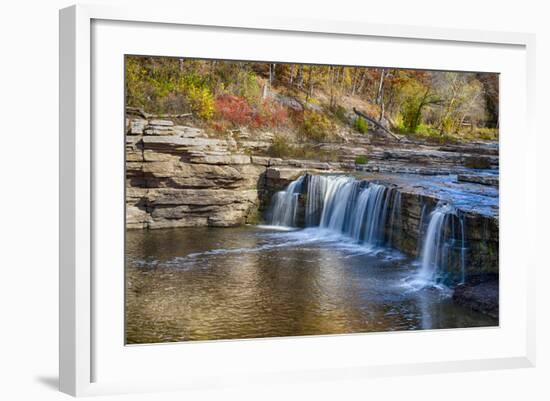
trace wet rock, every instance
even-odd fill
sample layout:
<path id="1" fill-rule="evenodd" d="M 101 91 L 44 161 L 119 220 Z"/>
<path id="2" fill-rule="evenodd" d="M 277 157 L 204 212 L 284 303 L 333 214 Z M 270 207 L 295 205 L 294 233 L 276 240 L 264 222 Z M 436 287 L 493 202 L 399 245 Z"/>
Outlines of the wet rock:
<path id="1" fill-rule="evenodd" d="M 473 277 L 470 281 L 455 287 L 453 295 L 453 301 L 458 304 L 486 314 L 495 318 L 499 318 L 499 285 L 498 276 L 490 275 L 489 276 Z"/>
<path id="2" fill-rule="evenodd" d="M 467 168 L 480 169 L 489 169 L 491 166 L 491 161 L 488 157 L 478 156 L 468 156 L 464 158 L 464 164 Z"/>
<path id="3" fill-rule="evenodd" d="M 464 174 L 458 174 L 457 179 L 458 181 L 474 183 L 482 184 L 483 185 L 494 186 L 499 187 L 499 175 L 486 175 Z"/>

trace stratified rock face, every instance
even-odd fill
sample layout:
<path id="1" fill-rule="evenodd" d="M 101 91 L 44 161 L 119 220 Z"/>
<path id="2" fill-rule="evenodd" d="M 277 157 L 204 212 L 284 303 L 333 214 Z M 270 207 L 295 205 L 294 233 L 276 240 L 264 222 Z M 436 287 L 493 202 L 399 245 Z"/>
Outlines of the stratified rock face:
<path id="1" fill-rule="evenodd" d="M 462 212 L 465 230 L 464 241 L 466 245 L 465 256 L 467 262 L 464 267 L 466 274 L 495 273 L 499 272 L 499 217 L 469 212 Z M 429 219 L 429 215 L 439 200 L 426 195 L 401 190 L 401 225 L 400 235 L 394 237 L 393 246 L 409 255 L 416 257 L 420 256 L 422 241 Z M 452 271 L 458 274 L 461 268 L 459 264 L 447 266 Z"/>
<path id="2" fill-rule="evenodd" d="M 127 210 L 127 228 L 150 228 L 204 226 L 230 226 L 244 224 L 249 216 L 255 213 L 258 207 L 258 184 L 266 166 L 252 163 L 250 156 L 238 152 L 234 141 L 208 138 L 202 130 L 193 127 L 179 126 L 168 120 L 148 120 L 141 118 L 130 118 L 127 123 L 126 150 Z"/>
<path id="3" fill-rule="evenodd" d="M 458 174 L 457 177 L 458 181 L 465 182 L 476 183 L 489 186 L 493 186 L 498 187 L 499 185 L 499 175 L 487 175 L 465 174 Z"/>
<path id="4" fill-rule="evenodd" d="M 129 115 L 126 124 L 126 220 L 128 229 L 203 226 L 225 227 L 257 222 L 259 210 L 267 208 L 273 191 L 282 189 L 300 175 L 308 171 L 315 172 L 339 169 L 340 165 L 313 161 L 289 160 L 247 155 L 253 150 L 265 149 L 270 134 L 255 135 L 261 140 L 251 142 L 245 132 L 240 134 L 238 143 L 234 138 L 222 139 L 210 138 L 199 128 L 174 124 L 171 120 L 155 119 Z"/>

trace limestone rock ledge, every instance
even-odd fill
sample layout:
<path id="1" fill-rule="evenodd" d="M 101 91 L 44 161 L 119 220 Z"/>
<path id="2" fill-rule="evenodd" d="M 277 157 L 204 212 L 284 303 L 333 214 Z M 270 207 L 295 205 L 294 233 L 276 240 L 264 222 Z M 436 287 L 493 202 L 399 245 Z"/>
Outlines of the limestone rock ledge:
<path id="1" fill-rule="evenodd" d="M 129 115 L 126 121 L 126 220 L 128 229 L 204 226 L 225 227 L 257 222 L 259 210 L 268 206 L 260 204 L 260 198 L 265 199 L 266 182 L 270 189 L 283 188 L 291 181 L 307 171 L 319 171 L 336 170 L 341 166 L 337 163 L 325 163 L 297 160 L 284 160 L 259 156 L 249 156 L 251 147 L 259 147 L 256 142 L 252 146 L 250 141 L 237 141 L 232 138 L 223 139 L 209 138 L 203 130 L 195 127 L 176 125 L 173 121 Z"/>

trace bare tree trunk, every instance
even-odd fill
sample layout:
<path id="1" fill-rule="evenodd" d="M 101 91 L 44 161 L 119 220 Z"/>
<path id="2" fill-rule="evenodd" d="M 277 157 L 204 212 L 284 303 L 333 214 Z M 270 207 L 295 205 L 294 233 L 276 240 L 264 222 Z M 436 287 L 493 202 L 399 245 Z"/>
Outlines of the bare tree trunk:
<path id="1" fill-rule="evenodd" d="M 385 69 L 381 69 L 380 79 L 378 88 L 377 95 L 375 103 L 378 104 L 379 104 L 382 102 L 383 98 L 384 82 L 385 74 Z"/>
<path id="2" fill-rule="evenodd" d="M 379 84 L 377 96 L 376 103 L 380 105 L 381 106 L 380 111 L 379 122 L 383 122 L 382 121 L 384 117 L 385 110 L 384 95 L 384 81 L 386 73 L 385 72 L 385 68 L 381 70 L 380 82 Z"/>
<path id="3" fill-rule="evenodd" d="M 308 103 L 310 97 L 312 96 L 313 92 L 313 81 L 312 77 L 313 71 L 314 66 L 310 66 L 308 74 L 308 87 L 306 99 L 306 103 Z"/>
<path id="4" fill-rule="evenodd" d="M 363 89 L 366 79 L 366 69 L 363 69 L 362 72 L 360 81 L 359 86 L 357 89 L 357 93 L 361 93 Z"/>
<path id="5" fill-rule="evenodd" d="M 299 67 L 296 80 L 297 80 L 297 85 L 300 89 L 303 85 L 303 78 L 304 72 L 303 74 L 304 68 L 303 64 L 302 66 L 301 64 L 300 67 Z"/>
<path id="6" fill-rule="evenodd" d="M 341 67 L 341 73 L 339 85 L 340 89 L 343 89 L 343 87 L 345 79 L 345 67 Z"/>
<path id="7" fill-rule="evenodd" d="M 333 79 L 334 81 L 334 76 L 333 72 L 334 70 L 332 66 L 329 66 L 329 80 L 330 92 L 330 96 L 329 107 L 332 108 L 334 107 L 334 84 Z"/>
<path id="8" fill-rule="evenodd" d="M 270 64 L 270 86 L 272 85 L 276 77 L 276 64 Z"/>
<path id="9" fill-rule="evenodd" d="M 356 69 L 355 67 L 352 82 L 352 87 L 351 94 L 354 95 L 355 95 L 356 88 L 358 80 L 358 76 L 359 76 L 357 67 Z"/>
<path id="10" fill-rule="evenodd" d="M 382 122 L 383 118 L 384 118 L 385 108 L 384 102 L 382 100 L 381 105 L 381 109 L 379 118 L 379 122 Z"/>

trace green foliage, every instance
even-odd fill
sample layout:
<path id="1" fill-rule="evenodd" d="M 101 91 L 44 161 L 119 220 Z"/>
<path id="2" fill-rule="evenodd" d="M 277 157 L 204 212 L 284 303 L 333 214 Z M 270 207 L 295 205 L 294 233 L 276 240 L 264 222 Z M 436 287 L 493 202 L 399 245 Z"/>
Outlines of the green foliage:
<path id="1" fill-rule="evenodd" d="M 355 164 L 359 165 L 363 165 L 368 163 L 368 157 L 365 155 L 360 155 L 355 158 Z"/>
<path id="2" fill-rule="evenodd" d="M 337 152 L 324 150 L 321 150 L 309 144 L 291 144 L 288 138 L 283 136 L 276 136 L 272 144 L 266 153 L 271 157 L 286 158 L 294 158 L 301 159 L 316 160 L 325 162 L 338 161 L 338 156 Z"/>
<path id="3" fill-rule="evenodd" d="M 497 128 L 478 128 L 474 130 L 474 136 L 478 137 L 479 139 L 488 140 L 498 140 L 499 133 Z"/>
<path id="4" fill-rule="evenodd" d="M 142 66 L 138 59 L 130 57 L 126 58 L 126 72 L 125 76 L 126 96 L 126 101 L 128 105 L 139 107 L 145 107 L 148 95 L 150 91 L 146 82 L 148 73 L 147 69 Z"/>
<path id="5" fill-rule="evenodd" d="M 288 138 L 281 136 L 276 136 L 268 150 L 268 154 L 272 157 L 282 158 L 291 155 L 293 152 L 292 146 L 289 143 Z"/>
<path id="6" fill-rule="evenodd" d="M 334 109 L 333 114 L 334 112 L 335 117 L 341 122 L 345 124 L 347 124 L 349 123 L 346 110 L 343 106 L 339 105 L 337 105 Z"/>
<path id="7" fill-rule="evenodd" d="M 418 98 L 411 97 L 407 99 L 403 104 L 402 108 L 403 128 L 408 132 L 412 133 L 416 132 L 417 128 L 420 123 L 421 111 L 421 104 Z"/>
<path id="8" fill-rule="evenodd" d="M 403 130 L 410 133 L 415 133 L 421 121 L 421 114 L 423 106 L 425 105 L 426 97 L 428 93 L 423 85 L 417 81 L 410 80 L 402 87 L 402 96 L 404 99 L 401 107 L 402 125 Z"/>
<path id="9" fill-rule="evenodd" d="M 246 99 L 250 105 L 259 105 L 261 101 L 262 95 L 262 91 L 257 79 L 256 74 L 250 71 L 240 71 L 237 77 L 237 81 L 239 84 L 239 86 L 235 92 L 238 95 Z"/>
<path id="10" fill-rule="evenodd" d="M 141 107 L 150 112 L 169 113 L 193 112 L 200 119 L 207 120 L 211 118 L 214 112 L 214 98 L 207 79 L 198 72 L 196 62 L 188 62 L 190 70 L 186 71 L 181 70 L 184 64 L 177 59 L 129 56 L 126 59 L 126 91 L 127 105 Z"/>
<path id="11" fill-rule="evenodd" d="M 420 125 L 419 123 L 415 131 L 418 135 L 431 137 L 441 136 L 439 131 L 430 125 L 421 123 Z"/>
<path id="12" fill-rule="evenodd" d="M 303 139 L 316 142 L 321 142 L 327 139 L 331 132 L 334 128 L 332 121 L 325 115 L 316 111 L 306 110 L 303 117 L 302 134 Z"/>
<path id="13" fill-rule="evenodd" d="M 369 133 L 368 132 L 368 125 L 367 120 L 360 116 L 356 118 L 354 122 L 354 128 L 359 132 L 363 134 Z"/>

